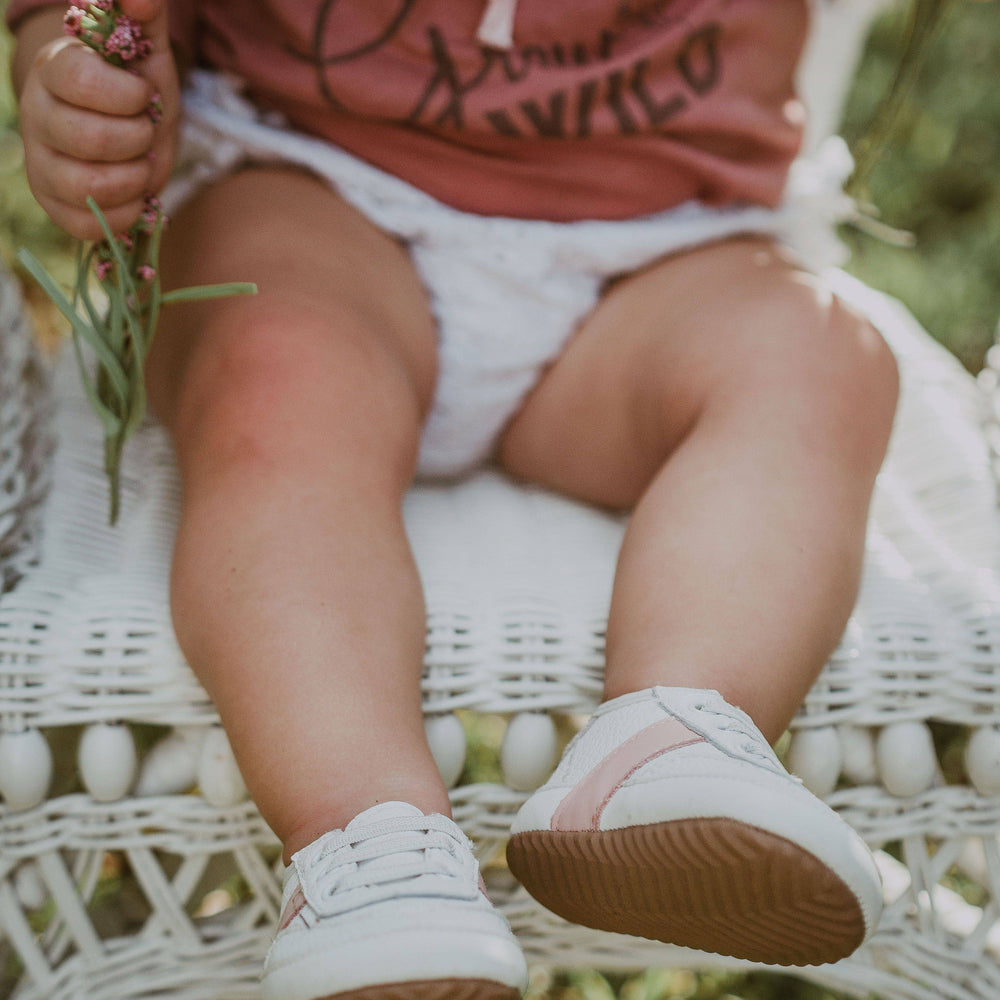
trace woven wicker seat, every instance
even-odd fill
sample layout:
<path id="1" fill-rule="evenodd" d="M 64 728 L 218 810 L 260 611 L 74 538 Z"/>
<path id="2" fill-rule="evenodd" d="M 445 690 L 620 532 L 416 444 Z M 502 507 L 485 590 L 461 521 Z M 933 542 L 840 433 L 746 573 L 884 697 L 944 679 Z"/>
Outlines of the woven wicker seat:
<path id="1" fill-rule="evenodd" d="M 212 705 L 181 656 L 168 620 L 167 571 L 178 505 L 177 471 L 165 433 L 150 421 L 126 454 L 121 525 L 109 529 L 99 433 L 67 358 L 49 379 L 33 355 L 16 285 L 0 271 L 0 794 L 0 992 L 24 1000 L 161 997 L 212 1000 L 256 997 L 260 961 L 278 913 L 280 861 L 273 836 L 247 799 Z M 829 283 L 871 317 L 900 357 L 903 391 L 897 425 L 873 505 L 862 594 L 842 641 L 793 725 L 790 764 L 878 850 L 889 902 L 874 941 L 841 964 L 804 971 L 811 978 L 846 990 L 902 1000 L 995 1000 L 1000 988 L 1000 525 L 984 423 L 991 409 L 982 390 L 896 303 L 833 272 Z M 457 782 L 467 748 L 463 720 L 488 738 L 506 730 L 497 760 L 477 761 L 476 771 L 498 775 L 451 789 L 456 818 L 477 844 L 492 897 L 507 915 L 533 963 L 627 970 L 662 965 L 739 967 L 742 963 L 572 926 L 545 912 L 516 884 L 501 862 L 508 825 L 528 789 L 545 778 L 572 718 L 593 708 L 600 694 L 605 620 L 623 521 L 485 472 L 452 486 L 416 486 L 406 500 L 406 520 L 427 594 L 428 624 L 423 706 L 442 773 Z"/>

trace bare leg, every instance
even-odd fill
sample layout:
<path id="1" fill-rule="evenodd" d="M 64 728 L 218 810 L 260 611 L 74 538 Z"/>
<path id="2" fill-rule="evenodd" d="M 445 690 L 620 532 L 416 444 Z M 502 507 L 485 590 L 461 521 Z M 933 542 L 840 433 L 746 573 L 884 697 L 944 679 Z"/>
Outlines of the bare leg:
<path id="1" fill-rule="evenodd" d="M 869 499 L 890 429 L 897 388 L 894 360 L 877 333 L 761 239 L 721 243 L 667 260 L 614 286 L 508 427 L 499 454 L 511 472 L 588 501 L 634 510 L 619 561 L 607 635 L 606 698 L 657 685 L 714 688 L 748 713 L 771 741 L 781 734 L 840 637 L 856 596 Z"/>
<path id="2" fill-rule="evenodd" d="M 177 214 L 163 248 L 166 287 L 225 280 L 256 280 L 260 295 L 177 307 L 166 316 L 148 367 L 152 404 L 176 441 L 183 485 L 183 508 L 172 573 L 172 610 L 180 645 L 217 706 L 252 795 L 289 854 L 382 799 L 403 798 L 429 812 L 449 812 L 448 799 L 424 739 L 419 690 L 425 631 L 423 596 L 402 526 L 400 502 L 412 476 L 421 422 L 431 398 L 435 373 L 435 335 L 424 294 L 404 250 L 310 176 L 288 170 L 254 169 L 236 175 L 207 190 Z"/>

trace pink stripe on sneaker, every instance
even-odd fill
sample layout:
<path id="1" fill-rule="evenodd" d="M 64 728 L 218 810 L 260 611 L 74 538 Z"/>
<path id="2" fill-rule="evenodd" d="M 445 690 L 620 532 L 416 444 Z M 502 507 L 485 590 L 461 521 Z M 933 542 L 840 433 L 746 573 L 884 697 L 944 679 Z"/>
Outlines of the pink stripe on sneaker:
<path id="1" fill-rule="evenodd" d="M 284 930 L 298 915 L 307 905 L 307 901 L 300 887 L 290 898 L 283 914 L 278 930 Z"/>
<path id="2" fill-rule="evenodd" d="M 610 798 L 637 769 L 655 758 L 672 750 L 704 740 L 677 719 L 669 718 L 652 724 L 634 735 L 609 754 L 569 791 L 553 815 L 550 826 L 553 831 L 598 830 L 601 816 Z"/>

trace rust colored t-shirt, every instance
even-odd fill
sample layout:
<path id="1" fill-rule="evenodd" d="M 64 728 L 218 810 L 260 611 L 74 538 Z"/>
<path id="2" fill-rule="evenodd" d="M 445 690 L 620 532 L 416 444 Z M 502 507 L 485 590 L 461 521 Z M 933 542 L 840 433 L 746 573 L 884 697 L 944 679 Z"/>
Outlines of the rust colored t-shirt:
<path id="1" fill-rule="evenodd" d="M 486 47 L 475 38 L 486 0 L 170 0 L 175 41 L 195 63 L 239 74 L 260 106 L 280 110 L 296 128 L 328 140 L 458 208 L 477 213 L 558 220 L 626 218 L 663 210 L 693 198 L 714 206 L 739 202 L 776 205 L 802 135 L 802 113 L 793 84 L 809 20 L 806 0 L 518 0 L 511 48 Z M 7 16 L 10 23 L 51 0 L 12 0 Z"/>

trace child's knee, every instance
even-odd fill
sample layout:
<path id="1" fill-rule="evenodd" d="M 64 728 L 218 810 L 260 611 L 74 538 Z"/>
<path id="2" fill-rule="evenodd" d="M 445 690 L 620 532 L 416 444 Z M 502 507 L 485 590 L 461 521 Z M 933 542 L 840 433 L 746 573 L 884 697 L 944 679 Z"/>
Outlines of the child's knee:
<path id="1" fill-rule="evenodd" d="M 782 281 L 750 291 L 743 309 L 742 330 L 730 339 L 728 357 L 719 362 L 718 377 L 711 381 L 704 414 L 719 414 L 758 426 L 773 426 L 774 421 L 799 428 L 799 436 L 819 453 L 842 461 L 867 475 L 874 475 L 885 454 L 898 396 L 899 378 L 894 354 L 871 323 L 810 279 L 791 282 Z"/>
<path id="2" fill-rule="evenodd" d="M 795 352 L 803 355 L 797 364 L 793 363 L 792 377 L 800 380 L 807 421 L 810 415 L 815 418 L 814 426 L 826 430 L 848 462 L 874 474 L 883 459 L 891 429 L 899 392 L 899 376 L 895 356 L 880 334 L 869 321 L 838 300 L 833 299 L 807 317 L 815 326 L 816 335 L 803 338 Z"/>
<path id="3" fill-rule="evenodd" d="M 831 316 L 831 342 L 836 345 L 835 352 L 844 356 L 831 366 L 831 383 L 827 391 L 837 393 L 841 403 L 837 410 L 845 415 L 847 425 L 862 454 L 868 454 L 876 465 L 881 464 L 891 429 L 899 392 L 899 374 L 895 356 L 880 334 L 871 323 L 836 301 Z"/>
<path id="4" fill-rule="evenodd" d="M 318 469 L 317 457 L 325 454 L 330 465 L 337 465 L 337 455 L 382 466 L 394 481 L 408 479 L 419 439 L 420 407 L 401 362 L 373 337 L 349 334 L 334 319 L 283 307 L 229 315 L 204 332 L 189 353 L 177 390 L 172 428 L 182 466 L 214 470 L 242 469 L 258 476 L 273 472 L 286 478 L 295 467 Z"/>

